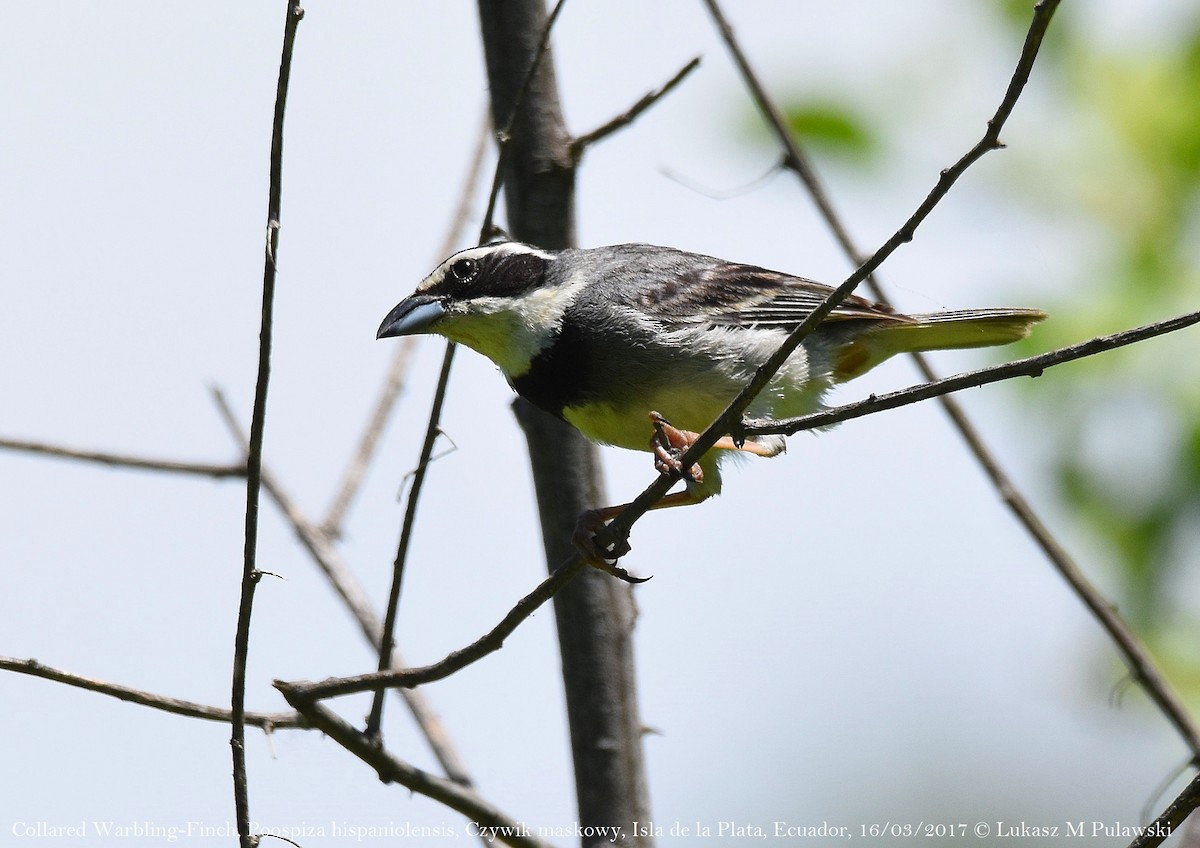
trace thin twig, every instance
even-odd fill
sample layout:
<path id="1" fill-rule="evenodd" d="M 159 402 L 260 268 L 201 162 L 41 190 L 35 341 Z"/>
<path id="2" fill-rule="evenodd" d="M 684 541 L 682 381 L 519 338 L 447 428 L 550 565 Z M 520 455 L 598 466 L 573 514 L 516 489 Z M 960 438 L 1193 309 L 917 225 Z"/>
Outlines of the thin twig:
<path id="1" fill-rule="evenodd" d="M 438 381 L 440 391 L 436 394 L 430 413 L 428 425 L 415 472 L 403 519 L 400 540 L 393 565 L 393 578 L 390 589 L 383 627 L 377 668 L 380 672 L 392 668 L 392 654 L 394 647 L 394 635 L 399 603 L 401 587 L 421 493 L 436 441 L 440 432 L 440 420 L 454 354 L 454 346 L 447 344 Z M 366 734 L 370 738 L 379 742 L 384 698 L 384 690 L 375 693 L 366 727 Z"/>
<path id="2" fill-rule="evenodd" d="M 320 526 L 325 533 L 334 539 L 340 536 L 345 515 L 352 500 L 358 491 L 364 474 L 401 391 L 411 356 L 417 340 L 414 335 L 400 339 L 380 394 L 356 451 L 348 465 L 334 500 Z M 487 149 L 489 120 L 485 111 L 466 177 L 445 239 L 435 258 L 439 262 L 451 253 L 460 240 L 471 210 L 471 203 L 481 172 Z"/>
<path id="3" fill-rule="evenodd" d="M 753 70 L 717 0 L 704 0 L 756 104 L 774 131 L 785 151 L 782 166 L 795 172 L 808 188 L 822 215 L 835 234 L 841 246 L 855 266 L 863 264 L 865 257 L 858 254 L 848 234 L 809 162 L 801 150 L 782 113 L 768 94 L 757 73 Z"/>
<path id="4" fill-rule="evenodd" d="M 414 687 L 445 678 L 502 647 L 504 640 L 524 621 L 580 572 L 587 565 L 580 557 L 574 556 L 555 570 L 532 591 L 517 602 L 501 621 L 486 634 L 467 646 L 452 652 L 441 660 L 431 665 L 399 671 L 378 672 L 317 682 L 276 681 L 277 688 L 282 686 L 301 694 L 306 698 L 319 699 L 392 687 Z"/>
<path id="5" fill-rule="evenodd" d="M 459 812 L 478 828 L 495 828 L 486 832 L 504 844 L 534 848 L 551 848 L 549 844 L 537 838 L 528 826 L 508 816 L 470 789 L 417 768 L 393 756 L 364 733 L 356 729 L 333 712 L 287 684 L 279 683 L 278 687 L 288 701 L 312 724 L 375 770 L 384 781 L 398 783 L 413 792 L 418 792 Z"/>
<path id="6" fill-rule="evenodd" d="M 755 375 L 719 417 L 698 438 L 679 460 L 680 467 L 689 468 L 723 435 L 734 431 L 747 407 L 773 377 L 799 345 L 854 288 L 885 261 L 901 245 L 911 240 L 916 230 L 966 170 L 986 153 L 999 147 L 999 134 L 1026 83 L 1057 0 L 1043 0 L 1039 5 L 1009 85 L 982 138 L 952 166 L 942 171 L 938 181 L 913 214 L 868 260 L 864 262 L 803 321 L 757 371 Z M 666 494 L 677 479 L 677 475 L 662 475 L 636 498 L 597 535 L 596 544 L 603 550 L 621 551 L 627 549 L 628 534 L 632 525 Z M 714 9 L 716 0 L 706 0 Z"/>
<path id="7" fill-rule="evenodd" d="M 1200 734 L 1185 707 L 1157 670 L 1147 650 L 1120 617 L 1104 614 L 1112 608 L 1049 530 L 985 443 L 959 403 L 949 395 L 939 395 L 939 402 L 1009 508 L 1085 605 L 1096 615 L 1130 665 L 1132 674 L 1184 737 L 1194 756 L 1200 754 Z M 715 0 L 705 0 L 753 98 L 785 151 L 783 165 L 795 173 L 804 185 L 847 257 L 857 266 L 862 259 L 845 225 L 794 135 L 747 59 Z M 912 357 L 924 379 L 931 384 L 940 381 L 925 355 L 913 352 Z M 1057 3 L 1040 3 L 1035 12 L 1034 26 L 1046 27 Z M 890 306 L 890 301 L 877 278 L 871 274 L 866 281 L 876 299 Z"/>
<path id="8" fill-rule="evenodd" d="M 938 397 L 954 392 L 1022 376 L 1037 377 L 1047 368 L 1062 364 L 1186 328 L 1200 322 L 1200 310 L 1154 323 L 1099 337 L 1037 355 L 936 380 L 881 395 L 872 395 L 867 399 L 790 419 L 746 419 L 739 430 L 746 435 L 784 434 L 791 435 L 800 431 L 830 426 L 844 421 Z"/>
<path id="9" fill-rule="evenodd" d="M 1046 368 L 1182 329 L 1200 322 L 1199 311 L 1108 336 L 1091 339 L 1081 343 L 1017 361 L 933 381 L 798 418 L 779 421 L 747 420 L 742 431 L 747 435 L 797 432 L 826 426 L 940 396 L 963 389 L 1021 376 L 1039 376 Z M 1184 703 L 1165 676 L 1158 669 L 1149 651 L 1118 613 L 1090 583 L 1032 510 L 1021 511 L 1026 502 L 1001 489 L 1001 494 L 1034 535 L 1058 570 L 1109 636 L 1122 656 L 1131 673 L 1187 743 L 1195 758 L 1200 745 L 1200 731 Z"/>
<path id="10" fill-rule="evenodd" d="M 263 486 L 290 523 L 299 539 L 357 622 L 364 637 L 375 651 L 380 650 L 382 627 L 365 591 L 329 537 L 309 520 L 264 465 L 262 472 Z M 398 693 L 405 701 L 416 723 L 448 778 L 463 785 L 473 785 L 471 776 L 436 712 L 421 691 L 402 689 Z M 245 438 L 222 392 L 214 387 L 213 393 L 220 412 L 236 442 L 245 450 Z M 408 666 L 398 650 L 393 650 L 391 668 L 402 669 Z"/>
<path id="11" fill-rule="evenodd" d="M 283 127 L 295 34 L 304 13 L 297 0 L 288 0 L 271 136 L 269 193 L 257 376 L 247 462 L 247 495 L 244 561 L 233 662 L 231 706 L 233 777 L 238 832 L 242 848 L 252 848 L 257 840 L 251 833 L 245 754 L 244 706 L 250 623 L 255 588 L 261 576 L 256 566 L 259 497 L 267 395 L 269 380 L 274 297 L 281 202 Z"/>
<path id="12" fill-rule="evenodd" d="M 360 488 L 362 480 L 388 421 L 403 390 L 413 351 L 416 345 L 416 337 L 410 336 L 399 340 L 395 350 L 381 389 L 356 450 L 347 465 L 341 482 L 337 487 L 334 499 L 320 526 L 323 532 L 332 538 L 340 538 L 345 517 L 350 505 Z"/>
<path id="13" fill-rule="evenodd" d="M 572 158 L 578 161 L 587 148 L 635 121 L 641 114 L 681 83 L 701 63 L 701 57 L 697 56 L 692 59 L 664 85 L 646 94 L 625 112 L 616 116 L 590 132 L 577 136 L 571 143 L 570 147 Z"/>
<path id="14" fill-rule="evenodd" d="M 113 697 L 120 700 L 187 717 L 228 723 L 231 719 L 231 711 L 223 708 L 165 696 L 76 674 L 41 664 L 35 659 L 22 659 L 0 656 L 0 669 L 16 672 L 46 679 Z M 308 728 L 308 722 L 295 712 L 247 712 L 242 715 L 244 723 L 261 729 L 267 732 L 282 728 Z"/>
<path id="15" fill-rule="evenodd" d="M 433 399 L 420 455 L 409 493 L 394 565 L 388 605 L 383 628 L 378 668 L 382 673 L 390 667 L 389 655 L 392 647 L 400 591 L 416 513 L 434 444 L 440 431 L 440 420 L 457 345 L 449 340 L 446 344 L 439 378 Z M 496 199 L 503 181 L 504 166 L 512 132 L 530 86 L 548 46 L 551 30 L 567 0 L 558 0 L 542 31 L 537 50 L 524 77 L 511 114 L 497 137 L 499 149 L 488 205 L 480 230 L 479 243 L 487 241 L 493 230 Z M 377 739 L 382 718 L 383 699 L 381 691 L 374 697 L 367 727 L 368 734 Z"/>
<path id="16" fill-rule="evenodd" d="M 1180 794 L 1156 820 L 1142 830 L 1129 845 L 1129 848 L 1155 848 L 1163 843 L 1167 837 L 1172 835 L 1194 810 L 1200 807 L 1200 775 L 1196 775 Z"/>
<path id="17" fill-rule="evenodd" d="M 44 443 L 0 438 L 0 449 L 4 449 L 37 454 L 58 458 L 83 461 L 123 468 L 191 474 L 219 479 L 246 476 L 245 464 L 215 464 L 156 459 L 120 454 L 71 448 Z"/>

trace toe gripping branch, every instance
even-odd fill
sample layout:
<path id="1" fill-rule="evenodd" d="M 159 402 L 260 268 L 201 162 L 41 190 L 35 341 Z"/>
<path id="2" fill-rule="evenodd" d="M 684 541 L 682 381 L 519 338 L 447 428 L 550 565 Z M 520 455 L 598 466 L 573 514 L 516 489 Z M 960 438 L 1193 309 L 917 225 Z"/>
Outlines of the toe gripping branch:
<path id="1" fill-rule="evenodd" d="M 650 443 L 656 470 L 661 474 L 684 478 L 689 490 L 665 496 L 653 508 L 659 508 L 691 504 L 703 499 L 695 496 L 692 489 L 703 481 L 704 475 L 700 465 L 694 464 L 688 469 L 683 468 L 679 458 L 696 442 L 698 434 L 675 427 L 658 412 L 650 412 L 650 419 L 655 431 Z M 631 550 L 627 538 L 615 539 L 602 549 L 597 541 L 596 535 L 605 529 L 609 521 L 626 508 L 627 504 L 583 512 L 579 518 L 573 534 L 573 542 L 590 565 L 629 583 L 641 583 L 651 578 L 637 577 L 615 563 Z"/>

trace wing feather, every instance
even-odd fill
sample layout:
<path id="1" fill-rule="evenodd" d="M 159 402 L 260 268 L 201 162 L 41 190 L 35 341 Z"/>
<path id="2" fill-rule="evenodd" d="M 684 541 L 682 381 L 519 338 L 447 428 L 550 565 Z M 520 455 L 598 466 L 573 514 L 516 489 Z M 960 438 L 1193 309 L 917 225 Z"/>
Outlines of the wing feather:
<path id="1" fill-rule="evenodd" d="M 642 288 L 637 306 L 656 319 L 668 324 L 687 324 L 706 323 L 714 325 L 790 329 L 798 325 L 822 303 L 832 289 L 820 283 L 758 267 L 713 259 L 710 264 L 678 271 L 675 276 L 659 278 Z M 864 319 L 889 322 L 906 323 L 912 320 L 887 307 L 851 294 L 829 314 L 825 321 Z"/>

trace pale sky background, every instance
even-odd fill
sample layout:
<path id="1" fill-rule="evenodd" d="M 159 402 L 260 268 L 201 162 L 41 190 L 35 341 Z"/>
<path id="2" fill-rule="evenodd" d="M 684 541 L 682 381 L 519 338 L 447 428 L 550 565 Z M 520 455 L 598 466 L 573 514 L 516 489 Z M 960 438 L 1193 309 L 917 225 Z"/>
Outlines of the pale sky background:
<path id="1" fill-rule="evenodd" d="M 641 521 L 626 565 L 655 579 L 636 589 L 638 676 L 655 824 L 842 824 L 1003 821 L 1055 826 L 1078 820 L 1132 823 L 1185 750 L 1137 690 L 1119 691 L 1122 671 L 1096 626 L 1005 511 L 936 407 L 924 404 L 792 440 L 787 456 L 730 470 L 721 500 Z M 221 385 L 248 421 L 255 375 L 270 126 L 285 3 L 21 3 L 0 1 L 0 291 L 0 436 L 168 458 L 231 462 L 236 455 L 207 390 Z M 316 3 L 299 28 L 287 118 L 280 265 L 266 455 L 270 467 L 314 519 L 324 513 L 395 347 L 373 338 L 381 317 L 435 265 L 487 99 L 473 3 Z M 2 452 L 0 653 L 176 697 L 227 706 L 242 553 L 244 484 L 103 468 Z M 580 134 L 607 120 L 701 54 L 702 68 L 635 125 L 589 152 L 579 177 L 579 241 L 586 246 L 637 240 L 668 244 L 838 282 L 849 269 L 806 198 L 787 174 L 732 199 L 714 200 L 663 175 L 666 169 L 718 191 L 750 184 L 776 160 L 775 149 L 748 141 L 755 114 L 701 4 L 692 0 L 570 0 L 553 39 L 568 126 Z M 1021 49 L 975 5 L 944 0 L 804 2 L 729 3 L 726 12 L 773 93 L 829 91 L 886 120 L 889 135 L 873 183 L 828 166 L 824 177 L 864 251 L 881 244 L 985 128 Z M 85 845 L 164 844 L 164 839 L 101 839 L 93 825 L 234 828 L 228 727 L 166 714 L 34 678 L 0 673 L 0 844 L 23 844 L 21 828 L 87 824 Z M 405 584 L 398 641 L 412 663 L 431 662 L 480 635 L 545 574 L 522 438 L 507 407 L 512 394 L 488 361 L 460 354 L 443 423 L 458 449 L 432 467 Z M 519 629 L 500 652 L 426 691 L 486 797 L 530 825 L 571 826 L 576 816 L 552 615 L 547 607 Z M 901 307 L 913 311 L 988 305 L 1038 306 L 1058 293 L 1088 233 L 1020 214 L 1001 192 L 1016 157 L 996 152 L 975 167 L 881 274 Z M 252 815 L 261 828 L 322 827 L 305 848 L 346 844 L 331 828 L 445 825 L 467 839 L 460 815 L 391 785 L 315 731 L 247 732 Z M 284 709 L 270 681 L 358 673 L 375 665 L 356 629 L 270 503 L 263 508 L 260 566 L 287 578 L 261 583 L 254 612 L 248 707 Z M 403 507 L 396 496 L 418 450 L 443 344 L 421 341 L 403 400 L 348 524 L 344 554 L 382 608 Z M 1093 552 L 1041 489 L 1038 430 L 1024 421 L 1015 391 L 993 386 L 962 398 L 1001 457 L 1087 567 Z M 1136 14 L 1114 1 L 1064 5 L 1100 40 L 1168 38 L 1173 1 Z M 1002 138 L 1026 158 L 1063 147 L 1051 95 L 1039 73 Z M 630 499 L 653 479 L 649 455 L 604 451 L 611 499 Z M 401 706 L 388 702 L 387 747 L 423 768 L 436 766 Z M 838 393 L 844 401 L 911 383 L 913 367 L 896 361 Z M 944 373 L 999 360 L 1004 352 L 936 355 Z M 360 722 L 366 699 L 333 702 L 350 721 Z M 186 846 L 231 845 L 233 839 L 179 839 Z M 660 845 L 717 844 L 665 836 Z M 1069 365 L 1041 379 L 1069 381 Z"/>

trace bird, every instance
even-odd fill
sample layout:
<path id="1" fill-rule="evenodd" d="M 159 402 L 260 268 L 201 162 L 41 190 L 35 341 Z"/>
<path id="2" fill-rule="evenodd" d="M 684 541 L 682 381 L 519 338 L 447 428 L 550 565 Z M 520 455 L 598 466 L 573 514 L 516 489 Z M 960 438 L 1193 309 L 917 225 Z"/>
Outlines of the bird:
<path id="1" fill-rule="evenodd" d="M 665 495 L 653 508 L 696 504 L 721 492 L 720 462 L 732 455 L 776 456 L 785 449 L 783 436 L 723 437 L 690 468 L 679 468 L 678 458 L 726 408 L 780 344 L 832 291 L 831 287 L 802 277 L 669 247 L 636 243 L 581 249 L 547 250 L 517 241 L 502 241 L 461 250 L 442 262 L 385 316 L 376 338 L 435 333 L 474 350 L 493 361 L 519 396 L 570 424 L 594 442 L 653 453 L 657 470 L 683 476 L 684 490 Z M 818 411 L 829 388 L 857 377 L 898 353 L 1006 344 L 1024 338 L 1046 313 L 1035 309 L 999 308 L 967 309 L 910 315 L 850 294 L 808 335 L 745 412 L 751 417 L 780 420 Z M 597 548 L 593 537 L 624 505 L 592 510 L 580 517 L 574 540 L 591 564 L 632 580 L 614 561 L 624 550 Z"/>

